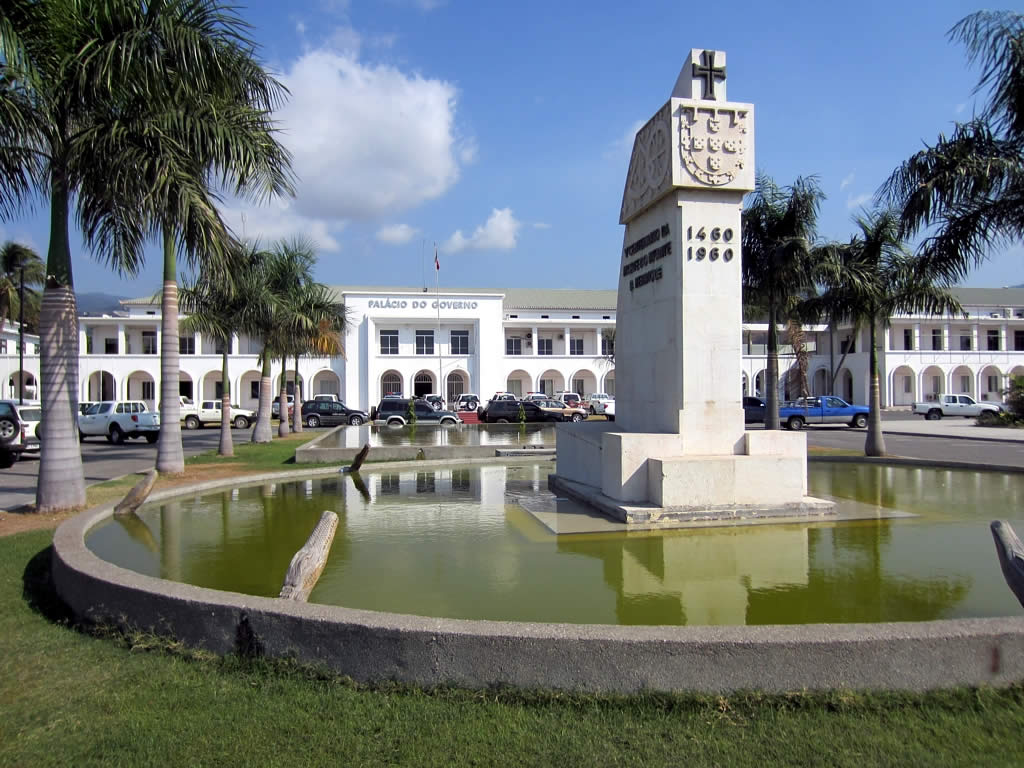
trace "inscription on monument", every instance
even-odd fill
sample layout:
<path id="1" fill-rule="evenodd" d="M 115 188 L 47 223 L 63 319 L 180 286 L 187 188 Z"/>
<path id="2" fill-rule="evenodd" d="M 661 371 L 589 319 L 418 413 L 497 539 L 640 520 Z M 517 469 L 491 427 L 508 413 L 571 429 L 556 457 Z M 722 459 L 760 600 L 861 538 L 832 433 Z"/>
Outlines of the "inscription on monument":
<path id="1" fill-rule="evenodd" d="M 669 241 L 656 246 L 631 261 L 624 264 L 622 270 L 622 277 L 627 277 L 647 267 L 653 267 L 630 279 L 628 287 L 630 291 L 663 278 L 663 271 L 661 266 L 654 267 L 655 263 L 669 256 L 672 252 L 672 243 Z M 668 224 L 663 224 L 627 246 L 623 250 L 623 258 L 627 259 L 656 244 L 663 238 L 669 237 L 671 231 Z"/>
<path id="2" fill-rule="evenodd" d="M 710 230 L 703 226 L 695 228 L 691 225 L 687 230 L 687 242 L 691 241 L 730 244 L 734 237 L 734 231 L 730 228 L 715 227 Z M 730 262 L 734 256 L 734 251 L 732 247 L 722 247 L 718 245 L 713 245 L 709 248 L 703 245 L 689 245 L 687 249 L 687 260 L 703 261 L 706 257 L 709 261 L 716 261 L 721 257 L 724 262 Z"/>

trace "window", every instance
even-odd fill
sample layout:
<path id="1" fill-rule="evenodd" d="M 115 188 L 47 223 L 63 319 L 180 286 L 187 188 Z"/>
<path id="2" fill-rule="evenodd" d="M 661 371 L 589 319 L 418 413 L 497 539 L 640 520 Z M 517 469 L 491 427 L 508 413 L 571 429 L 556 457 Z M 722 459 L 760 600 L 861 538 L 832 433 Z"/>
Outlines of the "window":
<path id="1" fill-rule="evenodd" d="M 157 354 L 157 346 L 156 331 L 142 331 L 142 354 L 149 355 L 153 355 Z"/>
<path id="2" fill-rule="evenodd" d="M 548 338 L 540 338 L 537 342 L 537 355 L 553 355 L 552 346 L 552 339 Z"/>
<path id="3" fill-rule="evenodd" d="M 522 355 L 522 339 L 519 337 L 506 337 L 506 355 Z"/>
<path id="4" fill-rule="evenodd" d="M 469 332 L 464 330 L 457 331 L 452 330 L 450 335 L 451 355 L 469 355 Z"/>
<path id="5" fill-rule="evenodd" d="M 382 395 L 388 395 L 390 394 L 401 395 L 403 390 L 401 377 L 396 372 L 388 372 L 382 378 Z"/>
<path id="6" fill-rule="evenodd" d="M 840 354 L 851 354 L 855 353 L 855 341 L 854 337 L 848 337 L 842 341 L 840 350 Z"/>
<path id="7" fill-rule="evenodd" d="M 216 339 L 214 352 L 218 355 L 223 355 L 225 351 L 225 343 L 223 339 Z"/>
<path id="8" fill-rule="evenodd" d="M 395 355 L 399 354 L 398 335 L 398 330 L 380 330 L 380 355 Z"/>
<path id="9" fill-rule="evenodd" d="M 913 350 L 913 333 L 912 329 L 903 329 L 903 350 Z"/>
<path id="10" fill-rule="evenodd" d="M 259 398 L 260 381 L 251 381 L 250 384 L 251 387 L 250 392 L 250 398 L 258 400 Z"/>
<path id="11" fill-rule="evenodd" d="M 943 350 L 943 333 L 941 329 L 932 329 L 931 333 L 932 341 L 932 350 L 939 351 Z"/>
<path id="12" fill-rule="evenodd" d="M 540 383 L 541 384 L 540 391 L 546 395 L 550 396 L 554 393 L 555 389 L 553 385 L 553 380 L 547 379 L 542 379 Z"/>
<path id="13" fill-rule="evenodd" d="M 151 381 L 142 381 L 142 400 L 155 400 L 155 384 Z"/>
<path id="14" fill-rule="evenodd" d="M 968 375 L 962 375 L 960 378 L 960 388 L 962 392 L 970 392 L 971 390 L 970 383 L 971 385 L 971 377 Z"/>
<path id="15" fill-rule="evenodd" d="M 220 401 L 223 395 L 223 391 L 224 389 L 222 380 L 215 382 L 215 391 L 214 396 L 216 400 Z"/>
<path id="16" fill-rule="evenodd" d="M 195 336 L 193 335 L 185 335 L 179 337 L 179 354 L 184 355 L 196 355 Z"/>
<path id="17" fill-rule="evenodd" d="M 1016 330 L 1014 333 L 1014 347 L 1016 351 L 1024 351 L 1024 330 Z"/>
<path id="18" fill-rule="evenodd" d="M 999 383 L 999 375 L 987 375 L 987 391 L 992 392 L 999 392 L 1000 388 Z"/>
<path id="19" fill-rule="evenodd" d="M 573 382 L 573 389 L 582 399 L 585 389 L 585 385 L 583 379 L 574 379 Z"/>
<path id="20" fill-rule="evenodd" d="M 518 379 L 508 379 L 506 382 L 506 391 L 514 395 L 517 399 L 521 399 L 523 395 L 522 388 L 522 382 Z"/>
<path id="21" fill-rule="evenodd" d="M 434 334 L 433 330 L 416 330 L 416 355 L 434 355 Z"/>
<path id="22" fill-rule="evenodd" d="M 904 393 L 912 393 L 912 377 L 908 375 L 903 376 L 904 385 L 903 389 Z"/>
<path id="23" fill-rule="evenodd" d="M 938 394 L 942 392 L 940 377 L 936 375 L 932 377 L 932 391 L 934 394 Z"/>
<path id="24" fill-rule="evenodd" d="M 383 495 L 398 495 L 400 490 L 400 476 L 397 474 L 386 474 L 380 476 L 380 493 Z"/>
<path id="25" fill-rule="evenodd" d="M 601 356 L 610 357 L 614 355 L 614 339 L 606 336 L 602 336 L 601 345 Z"/>
<path id="26" fill-rule="evenodd" d="M 7 354 L 8 350 L 8 343 L 6 339 L 2 339 L 0 342 L 0 354 Z"/>
<path id="27" fill-rule="evenodd" d="M 570 338 L 570 355 L 584 355 L 583 347 L 584 347 L 582 338 Z"/>
<path id="28" fill-rule="evenodd" d="M 110 355 L 114 355 L 118 354 L 118 338 L 104 338 L 104 354 Z"/>
<path id="29" fill-rule="evenodd" d="M 998 330 L 987 330 L 987 351 L 999 351 L 1000 347 L 1000 338 Z"/>
<path id="30" fill-rule="evenodd" d="M 970 351 L 972 347 L 972 339 L 970 335 L 960 334 L 960 351 Z"/>

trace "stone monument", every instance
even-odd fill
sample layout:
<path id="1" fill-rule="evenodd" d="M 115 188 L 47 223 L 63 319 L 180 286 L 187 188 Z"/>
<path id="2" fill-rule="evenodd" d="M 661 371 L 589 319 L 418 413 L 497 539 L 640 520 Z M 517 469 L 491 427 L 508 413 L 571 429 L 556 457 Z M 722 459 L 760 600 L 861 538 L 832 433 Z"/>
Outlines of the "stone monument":
<path id="1" fill-rule="evenodd" d="M 558 430 L 557 472 L 551 478 L 552 487 L 589 502 L 626 523 L 661 524 L 713 517 L 797 516 L 823 513 L 832 504 L 807 497 L 806 436 L 800 433 L 745 430 L 741 398 L 741 217 L 743 196 L 754 188 L 754 106 L 726 100 L 726 58 L 723 52 L 693 48 L 677 80 L 670 98 L 636 134 L 619 217 L 626 227 L 619 271 L 616 341 L 616 422 L 590 422 Z"/>

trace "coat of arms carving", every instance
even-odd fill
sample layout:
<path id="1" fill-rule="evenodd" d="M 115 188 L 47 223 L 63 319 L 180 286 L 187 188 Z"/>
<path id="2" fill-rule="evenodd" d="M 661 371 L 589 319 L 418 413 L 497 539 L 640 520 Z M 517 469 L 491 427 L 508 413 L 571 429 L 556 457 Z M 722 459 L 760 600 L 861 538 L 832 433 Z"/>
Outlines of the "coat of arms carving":
<path id="1" fill-rule="evenodd" d="M 684 105 L 679 110 L 679 146 L 682 163 L 693 177 L 700 182 L 709 186 L 722 186 L 733 182 L 745 167 L 748 135 L 747 111 L 743 109 Z"/>
<path id="2" fill-rule="evenodd" d="M 666 105 L 637 133 L 629 168 L 620 216 L 620 220 L 625 223 L 629 216 L 653 202 L 671 185 L 672 144 L 669 106 Z"/>

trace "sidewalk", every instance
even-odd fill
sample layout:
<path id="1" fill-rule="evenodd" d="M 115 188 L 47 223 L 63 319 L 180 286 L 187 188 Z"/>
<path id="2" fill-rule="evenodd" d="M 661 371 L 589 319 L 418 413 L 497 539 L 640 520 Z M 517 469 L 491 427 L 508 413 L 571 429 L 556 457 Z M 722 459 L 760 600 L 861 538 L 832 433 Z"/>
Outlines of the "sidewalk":
<path id="1" fill-rule="evenodd" d="M 883 420 L 882 428 L 885 435 L 900 435 L 942 437 L 1015 443 L 1024 446 L 1024 429 L 1016 428 L 982 427 L 976 424 L 974 418 L 945 418 L 935 421 L 927 421 L 922 417 L 914 419 Z"/>

